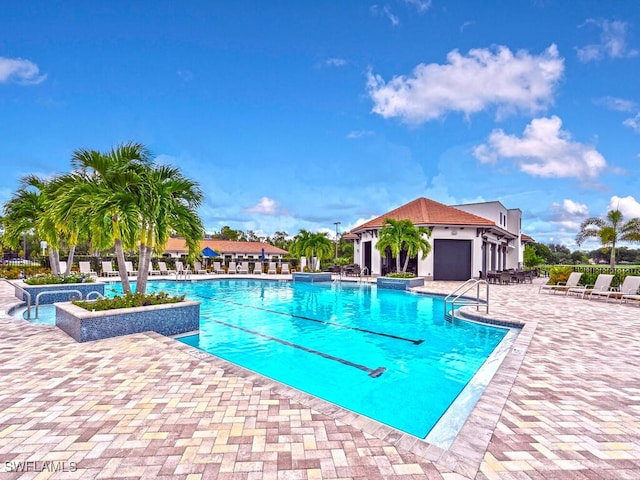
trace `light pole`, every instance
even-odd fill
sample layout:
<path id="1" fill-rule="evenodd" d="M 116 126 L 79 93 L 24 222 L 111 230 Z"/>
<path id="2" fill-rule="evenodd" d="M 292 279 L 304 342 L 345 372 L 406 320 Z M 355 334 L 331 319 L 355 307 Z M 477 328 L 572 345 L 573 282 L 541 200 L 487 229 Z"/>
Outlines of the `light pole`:
<path id="1" fill-rule="evenodd" d="M 334 223 L 336 231 L 335 246 L 335 264 L 337 264 L 338 254 L 338 244 L 339 240 L 338 233 L 338 226 L 342 223 L 339 221 L 334 222 Z"/>

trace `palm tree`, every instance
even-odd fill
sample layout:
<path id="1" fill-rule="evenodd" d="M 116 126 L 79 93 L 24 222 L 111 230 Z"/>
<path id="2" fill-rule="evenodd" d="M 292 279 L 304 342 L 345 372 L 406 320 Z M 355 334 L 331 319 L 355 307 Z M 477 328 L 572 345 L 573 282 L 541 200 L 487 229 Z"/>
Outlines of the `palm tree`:
<path id="1" fill-rule="evenodd" d="M 20 187 L 9 201 L 4 204 L 4 211 L 5 241 L 15 248 L 19 243 L 22 236 L 25 232 L 33 229 L 40 239 L 47 241 L 49 258 L 52 271 L 56 276 L 65 272 L 59 272 L 59 248 L 60 242 L 59 233 L 55 225 L 46 214 L 45 204 L 50 192 L 48 181 L 35 175 L 29 175 L 22 178 L 20 182 Z"/>
<path id="2" fill-rule="evenodd" d="M 379 233 L 379 237 L 376 247 L 382 256 L 384 255 L 388 247 L 396 261 L 396 272 L 406 272 L 409 258 L 413 257 L 422 251 L 422 259 L 426 258 L 431 250 L 431 246 L 428 241 L 431 231 L 427 228 L 414 226 L 412 222 L 408 219 L 398 220 L 386 218 L 382 228 Z M 406 251 L 405 261 L 402 270 L 400 269 L 401 259 L 401 251 Z"/>
<path id="3" fill-rule="evenodd" d="M 315 272 L 320 265 L 316 265 L 316 259 L 330 258 L 333 254 L 333 243 L 328 237 L 326 232 L 320 233 L 312 233 L 303 229 L 299 233 L 294 239 L 290 247 L 291 254 L 299 258 L 305 256 L 311 259 L 311 264 L 310 269 Z"/>
<path id="4" fill-rule="evenodd" d="M 607 212 L 606 220 L 598 217 L 589 218 L 583 221 L 580 227 L 580 231 L 576 236 L 576 242 L 579 246 L 588 238 L 599 238 L 601 243 L 604 248 L 610 248 L 610 269 L 615 270 L 615 255 L 617 243 L 621 241 L 640 241 L 640 218 L 635 218 L 623 223 L 624 219 L 623 215 L 618 209 Z"/>

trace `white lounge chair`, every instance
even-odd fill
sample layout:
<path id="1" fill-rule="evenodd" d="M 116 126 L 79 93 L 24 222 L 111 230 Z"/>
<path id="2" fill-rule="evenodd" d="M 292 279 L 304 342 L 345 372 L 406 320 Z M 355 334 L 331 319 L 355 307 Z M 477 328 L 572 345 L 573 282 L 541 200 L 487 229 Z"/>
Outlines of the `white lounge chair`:
<path id="1" fill-rule="evenodd" d="M 269 262 L 269 265 L 267 273 L 270 274 L 276 274 L 277 272 L 277 267 L 276 262 Z"/>
<path id="2" fill-rule="evenodd" d="M 138 272 L 138 271 L 133 268 L 133 265 L 131 261 L 125 261 L 125 268 L 128 276 L 136 276 Z"/>
<path id="3" fill-rule="evenodd" d="M 254 265 L 253 271 L 252 273 L 256 275 L 262 275 L 263 271 L 262 263 L 260 262 L 255 262 Z"/>
<path id="4" fill-rule="evenodd" d="M 162 275 L 167 275 L 171 274 L 176 273 L 176 271 L 171 269 L 167 269 L 166 262 L 159 261 L 158 264 L 159 273 Z"/>
<path id="5" fill-rule="evenodd" d="M 119 276 L 119 272 L 114 270 L 113 271 L 113 267 L 112 262 L 108 261 L 103 261 L 102 263 L 101 261 L 102 267 L 102 275 L 107 277 L 114 276 Z"/>
<path id="6" fill-rule="evenodd" d="M 547 291 L 555 293 L 559 291 L 564 292 L 571 288 L 577 287 L 580 279 L 582 275 L 582 272 L 572 272 L 569 276 L 566 282 L 559 282 L 555 284 L 549 284 L 541 285 L 539 289 L 539 293 L 543 291 Z"/>
<path id="7" fill-rule="evenodd" d="M 190 274 L 191 272 L 189 268 L 185 267 L 182 261 L 176 261 L 175 264 L 176 270 L 176 274 Z"/>
<path id="8" fill-rule="evenodd" d="M 575 294 L 583 298 L 588 294 L 590 299 L 592 294 L 598 295 L 602 292 L 608 292 L 610 289 L 611 283 L 614 277 L 614 274 L 599 274 L 596 279 L 595 284 L 592 286 L 587 285 L 587 286 L 579 288 L 571 288 L 567 290 L 567 294 Z"/>
<path id="9" fill-rule="evenodd" d="M 630 275 L 625 277 L 622 284 L 617 288 L 612 288 L 607 292 L 593 292 L 592 295 L 606 297 L 607 301 L 611 298 L 620 300 L 620 303 L 626 299 L 640 299 L 640 295 L 638 295 L 640 288 L 640 276 L 632 276 Z"/>
<path id="10" fill-rule="evenodd" d="M 161 275 L 162 273 L 159 269 L 155 269 L 153 263 L 150 263 L 149 268 L 149 274 L 152 275 Z"/>
<path id="11" fill-rule="evenodd" d="M 60 275 L 64 275 L 66 273 L 67 267 L 67 262 L 65 261 L 59 261 L 59 271 Z"/>
<path id="12" fill-rule="evenodd" d="M 208 272 L 206 269 L 202 268 L 202 266 L 201 262 L 197 261 L 195 261 L 194 264 L 194 273 L 197 274 L 208 274 Z"/>
<path id="13" fill-rule="evenodd" d="M 230 261 L 229 264 L 227 272 L 229 274 L 236 274 L 237 272 L 237 265 L 235 261 Z"/>
<path id="14" fill-rule="evenodd" d="M 216 274 L 224 274 L 225 272 L 220 262 L 214 262 L 213 265 L 213 273 Z"/>
<path id="15" fill-rule="evenodd" d="M 281 266 L 281 274 L 288 274 L 292 273 L 290 271 L 289 264 L 287 263 L 283 263 Z"/>
<path id="16" fill-rule="evenodd" d="M 237 268 L 238 275 L 239 274 L 249 274 L 249 267 L 248 262 L 244 261 L 246 262 L 241 262 L 241 263 Z"/>
<path id="17" fill-rule="evenodd" d="M 97 274 L 95 271 L 91 270 L 91 266 L 89 261 L 79 261 L 79 270 L 82 275 L 97 276 Z"/>

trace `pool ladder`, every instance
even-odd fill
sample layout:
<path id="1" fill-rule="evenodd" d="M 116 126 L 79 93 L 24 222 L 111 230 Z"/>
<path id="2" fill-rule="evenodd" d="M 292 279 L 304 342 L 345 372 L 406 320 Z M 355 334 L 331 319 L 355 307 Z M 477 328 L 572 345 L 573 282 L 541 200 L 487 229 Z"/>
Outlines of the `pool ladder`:
<path id="1" fill-rule="evenodd" d="M 455 320 L 455 306 L 476 306 L 477 312 L 482 305 L 486 310 L 487 315 L 489 312 L 489 283 L 485 280 L 479 280 L 471 278 L 465 282 L 444 298 L 444 314 L 446 319 L 450 321 Z M 484 286 L 486 291 L 484 301 L 481 297 L 481 286 Z M 465 296 L 475 288 L 475 298 L 472 296 Z"/>

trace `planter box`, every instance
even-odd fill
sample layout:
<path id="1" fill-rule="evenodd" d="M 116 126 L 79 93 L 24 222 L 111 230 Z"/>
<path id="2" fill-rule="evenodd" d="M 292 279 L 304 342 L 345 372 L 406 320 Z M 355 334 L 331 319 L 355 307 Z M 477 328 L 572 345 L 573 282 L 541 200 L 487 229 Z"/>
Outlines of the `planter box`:
<path id="1" fill-rule="evenodd" d="M 293 275 L 293 281 L 307 282 L 311 283 L 320 282 L 331 282 L 332 277 L 330 272 L 311 273 L 305 272 L 294 272 Z"/>
<path id="2" fill-rule="evenodd" d="M 95 312 L 86 310 L 75 305 L 70 302 L 56 303 L 56 325 L 62 330 L 78 342 L 90 341 L 149 331 L 153 331 L 166 336 L 194 331 L 199 329 L 199 322 L 200 302 L 194 301 L 184 301 L 177 303 L 108 310 Z"/>
<path id="3" fill-rule="evenodd" d="M 408 289 L 424 285 L 424 278 L 419 277 L 409 278 L 378 277 L 377 280 L 377 287 L 382 288 L 401 290 L 408 290 Z"/>
<path id="4" fill-rule="evenodd" d="M 19 286 L 31 294 L 31 304 L 35 306 L 37 294 L 42 294 L 38 302 L 40 305 L 47 304 L 52 304 L 58 302 L 64 302 L 68 301 L 74 297 L 78 298 L 78 290 L 84 299 L 91 292 L 97 292 L 104 296 L 104 290 L 105 284 L 100 282 L 86 283 L 60 284 L 38 285 L 31 286 L 20 281 Z M 27 301 L 27 296 L 22 292 L 16 288 L 15 291 L 15 296 L 23 301 Z M 69 292 L 74 290 L 77 292 Z"/>

